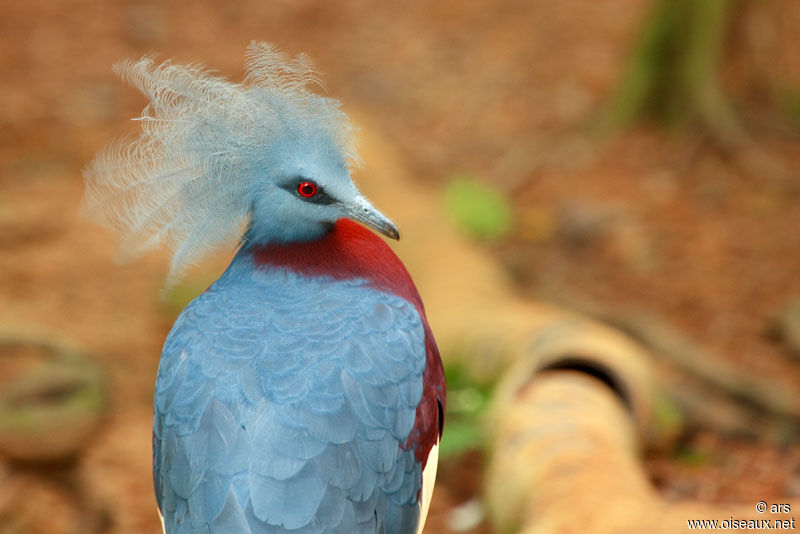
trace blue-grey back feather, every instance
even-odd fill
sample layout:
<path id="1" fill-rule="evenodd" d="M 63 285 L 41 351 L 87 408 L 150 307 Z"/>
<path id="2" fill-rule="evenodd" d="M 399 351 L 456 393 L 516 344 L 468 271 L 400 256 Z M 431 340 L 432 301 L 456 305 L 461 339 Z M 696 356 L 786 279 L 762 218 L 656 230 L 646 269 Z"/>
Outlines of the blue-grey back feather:
<path id="1" fill-rule="evenodd" d="M 131 257 L 164 243 L 173 251 L 170 275 L 171 282 L 189 265 L 214 245 L 238 240 L 250 217 L 254 180 L 280 164 L 280 145 L 285 136 L 311 130 L 332 140 L 348 164 L 358 162 L 353 128 L 336 100 L 313 93 L 308 89 L 319 81 L 309 59 L 304 54 L 290 60 L 270 44 L 252 42 L 246 52 L 246 75 L 243 83 L 233 83 L 210 73 L 197 65 L 176 65 L 169 60 L 157 65 L 150 56 L 115 64 L 115 74 L 142 92 L 150 101 L 138 119 L 143 130 L 137 138 L 126 138 L 111 144 L 94 159 L 84 172 L 87 187 L 85 210 L 123 235 L 122 254 Z"/>
<path id="2" fill-rule="evenodd" d="M 422 393 L 421 387 L 426 358 L 422 320 L 412 304 L 396 296 L 374 290 L 363 280 L 339 281 L 308 279 L 286 271 L 254 269 L 250 258 L 242 250 L 219 281 L 184 310 L 165 342 L 155 394 L 154 450 L 154 476 L 157 498 L 169 534 L 187 534 L 201 531 L 213 534 L 303 534 L 408 534 L 415 533 L 420 513 L 421 466 L 406 443 Z"/>

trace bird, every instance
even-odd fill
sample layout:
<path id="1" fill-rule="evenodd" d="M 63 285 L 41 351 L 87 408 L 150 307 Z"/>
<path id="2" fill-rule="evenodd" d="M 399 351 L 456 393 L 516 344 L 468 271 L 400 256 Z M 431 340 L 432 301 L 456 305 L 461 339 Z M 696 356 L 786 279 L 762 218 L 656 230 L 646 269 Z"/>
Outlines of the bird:
<path id="1" fill-rule="evenodd" d="M 149 56 L 117 63 L 114 72 L 150 99 L 137 120 L 141 130 L 109 144 L 84 168 L 86 190 L 83 207 L 92 217 L 121 234 L 120 254 L 125 260 L 162 245 L 172 252 L 167 288 L 209 251 L 226 244 L 236 253 L 222 275 L 181 311 L 163 345 L 154 392 L 153 475 L 158 510 L 164 533 L 408 534 L 422 531 L 433 489 L 447 401 L 442 362 L 419 293 L 402 262 L 381 236 L 399 240 L 398 228 L 359 191 L 351 177 L 360 166 L 355 128 L 337 100 L 320 94 L 321 78 L 306 54 L 290 57 L 271 44 L 253 41 L 246 49 L 244 80 L 234 83 L 199 64 L 183 65 Z"/>

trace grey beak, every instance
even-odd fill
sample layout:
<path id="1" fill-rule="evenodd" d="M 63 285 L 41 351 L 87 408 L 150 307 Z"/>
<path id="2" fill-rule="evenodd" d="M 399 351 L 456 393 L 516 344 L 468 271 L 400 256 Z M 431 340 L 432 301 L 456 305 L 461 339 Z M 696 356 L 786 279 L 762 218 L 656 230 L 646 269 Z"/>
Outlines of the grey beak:
<path id="1" fill-rule="evenodd" d="M 395 225 L 385 216 L 374 207 L 365 197 L 359 195 L 352 201 L 344 205 L 346 211 L 349 218 L 362 223 L 371 228 L 392 239 L 399 240 L 399 233 Z"/>

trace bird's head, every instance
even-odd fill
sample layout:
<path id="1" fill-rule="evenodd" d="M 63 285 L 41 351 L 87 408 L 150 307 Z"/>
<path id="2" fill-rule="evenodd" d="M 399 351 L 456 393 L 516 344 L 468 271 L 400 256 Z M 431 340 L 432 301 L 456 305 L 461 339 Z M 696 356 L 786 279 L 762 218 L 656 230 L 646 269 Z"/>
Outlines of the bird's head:
<path id="1" fill-rule="evenodd" d="M 394 224 L 374 207 L 359 191 L 350 177 L 350 170 L 339 147 L 324 131 L 317 131 L 299 124 L 298 128 L 289 128 L 279 137 L 266 156 L 273 164 L 260 166 L 252 185 L 252 213 L 245 241 L 256 243 L 305 241 L 324 235 L 340 218 L 349 218 L 362 223 L 390 238 L 399 239 L 399 234 Z"/>
<path id="2" fill-rule="evenodd" d="M 123 234 L 123 251 L 128 257 L 165 242 L 173 251 L 171 280 L 214 245 L 242 238 L 248 244 L 288 243 L 319 238 L 340 218 L 352 218 L 395 240 L 399 235 L 395 226 L 360 193 L 350 178 L 350 168 L 358 164 L 353 128 L 337 101 L 311 92 L 308 87 L 320 82 L 304 54 L 290 60 L 269 44 L 253 42 L 246 52 L 246 78 L 240 84 L 210 74 L 197 65 L 156 64 L 150 57 L 115 64 L 116 73 L 147 96 L 150 101 L 139 118 L 143 130 L 137 139 L 125 139 L 109 146 L 95 158 L 83 173 L 88 187 L 84 206 L 92 215 Z"/>

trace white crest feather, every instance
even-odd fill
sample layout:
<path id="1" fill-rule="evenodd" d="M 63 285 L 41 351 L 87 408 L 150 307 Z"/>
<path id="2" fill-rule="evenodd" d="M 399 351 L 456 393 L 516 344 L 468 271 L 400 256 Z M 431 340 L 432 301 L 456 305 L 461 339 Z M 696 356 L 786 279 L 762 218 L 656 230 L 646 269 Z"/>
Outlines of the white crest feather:
<path id="1" fill-rule="evenodd" d="M 286 119 L 325 130 L 350 164 L 358 162 L 352 127 L 336 101 L 310 92 L 309 86 L 321 84 L 309 58 L 302 54 L 290 60 L 270 44 L 252 42 L 246 52 L 246 76 L 243 83 L 233 83 L 211 74 L 198 65 L 176 65 L 168 61 L 158 64 L 146 56 L 137 61 L 126 60 L 115 65 L 114 70 L 119 77 L 139 90 L 151 100 L 138 119 L 143 130 L 137 139 L 126 138 L 113 143 L 96 156 L 83 173 L 87 187 L 84 207 L 92 216 L 121 233 L 123 256 L 130 257 L 165 243 L 173 252 L 169 279 L 174 282 L 186 266 L 197 260 L 212 247 L 223 242 L 236 243 L 248 221 L 250 205 L 248 188 L 254 174 L 270 162 L 265 159 L 265 149 L 280 134 Z"/>

